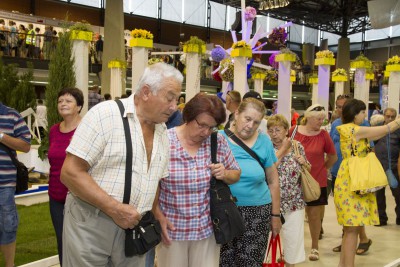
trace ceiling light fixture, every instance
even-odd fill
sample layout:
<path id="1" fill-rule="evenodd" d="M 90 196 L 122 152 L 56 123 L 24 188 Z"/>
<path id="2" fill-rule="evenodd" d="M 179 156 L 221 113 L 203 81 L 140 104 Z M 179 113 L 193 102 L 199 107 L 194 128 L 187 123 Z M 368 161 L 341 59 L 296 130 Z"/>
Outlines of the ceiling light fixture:
<path id="1" fill-rule="evenodd" d="M 259 6 L 259 10 L 266 10 L 278 8 L 287 6 L 290 3 L 289 0 L 261 0 Z"/>

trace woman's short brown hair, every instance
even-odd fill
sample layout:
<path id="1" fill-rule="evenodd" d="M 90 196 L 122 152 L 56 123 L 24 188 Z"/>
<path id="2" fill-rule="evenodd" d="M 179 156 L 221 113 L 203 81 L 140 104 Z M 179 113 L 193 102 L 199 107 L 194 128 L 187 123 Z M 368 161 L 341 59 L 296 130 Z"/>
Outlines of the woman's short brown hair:
<path id="1" fill-rule="evenodd" d="M 266 110 L 265 106 L 263 102 L 257 99 L 252 97 L 247 97 L 249 98 L 245 98 L 241 103 L 238 108 L 238 112 L 239 114 L 246 110 L 249 107 L 251 107 L 258 111 L 262 114 L 262 117 L 264 117 Z"/>
<path id="2" fill-rule="evenodd" d="M 204 93 L 198 93 L 191 99 L 186 103 L 182 113 L 184 123 L 188 123 L 194 120 L 200 113 L 205 113 L 209 115 L 214 118 L 218 125 L 226 121 L 226 114 L 224 106 L 221 100 L 217 96 L 213 95 L 208 95 Z"/>
<path id="3" fill-rule="evenodd" d="M 282 115 L 281 114 L 277 114 L 269 117 L 267 122 L 267 126 L 268 130 L 270 127 L 279 126 L 285 127 L 283 128 L 286 130 L 290 129 L 289 128 L 289 123 L 286 118 Z"/>

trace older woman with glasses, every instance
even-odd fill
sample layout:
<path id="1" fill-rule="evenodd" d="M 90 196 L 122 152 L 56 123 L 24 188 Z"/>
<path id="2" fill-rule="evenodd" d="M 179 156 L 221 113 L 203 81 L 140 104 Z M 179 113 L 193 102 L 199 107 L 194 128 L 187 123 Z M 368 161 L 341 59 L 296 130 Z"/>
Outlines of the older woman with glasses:
<path id="1" fill-rule="evenodd" d="M 213 228 L 210 216 L 210 197 L 209 192 L 211 176 L 228 184 L 238 182 L 241 171 L 223 135 L 218 134 L 217 164 L 211 164 L 211 146 L 210 135 L 219 125 L 225 121 L 226 115 L 222 101 L 217 96 L 198 94 L 187 103 L 183 111 L 183 118 L 184 124 L 168 130 L 170 145 L 170 152 L 169 177 L 161 180 L 159 194 L 154 204 L 155 215 L 161 223 L 163 242 L 156 249 L 159 267 L 177 266 L 181 267 L 198 266 L 206 266 L 215 267 L 219 266 L 220 246 L 216 244 L 213 232 Z"/>
<path id="2" fill-rule="evenodd" d="M 277 161 L 271 141 L 266 135 L 257 130 L 265 114 L 265 107 L 262 101 L 250 97 L 243 100 L 235 113 L 234 120 L 229 129 L 221 132 L 228 141 L 230 147 L 242 171 L 239 182 L 230 186 L 232 193 L 237 199 L 238 208 L 245 222 L 245 230 L 243 234 L 232 241 L 222 246 L 221 251 L 221 267 L 261 266 L 266 252 L 269 233 L 272 227 L 272 232 L 273 236 L 279 233 L 281 227 L 280 216 L 280 202 L 279 181 L 275 163 Z M 250 149 L 259 157 L 260 163 L 248 153 L 245 149 Z"/>
<path id="3" fill-rule="evenodd" d="M 311 166 L 306 158 L 303 146 L 299 142 L 290 140 L 287 136 L 289 129 L 289 123 L 284 116 L 278 114 L 271 116 L 268 120 L 268 133 L 273 144 L 276 155 L 278 159 L 277 166 L 279 176 L 281 199 L 281 203 L 280 207 L 281 213 L 285 220 L 285 222 L 282 227 L 281 235 L 284 246 L 284 256 L 286 267 L 292 267 L 305 260 L 304 239 L 304 211 L 305 205 L 301 187 L 301 181 L 300 177 L 302 164 L 310 170 Z M 297 145 L 300 155 L 296 155 L 294 146 Z"/>
<path id="4" fill-rule="evenodd" d="M 327 171 L 334 163 L 337 159 L 337 157 L 334 145 L 329 135 L 325 130 L 321 130 L 321 127 L 327 115 L 324 107 L 318 104 L 310 106 L 305 112 L 304 117 L 305 124 L 297 127 L 292 127 L 288 135 L 294 135 L 294 139 L 300 142 L 304 146 L 306 157 L 311 164 L 311 174 L 318 182 L 321 188 L 321 195 L 319 199 L 311 202 L 307 202 L 306 211 L 308 219 L 312 242 L 310 255 L 308 256 L 310 261 L 315 261 L 319 260 L 318 242 L 321 230 L 322 221 L 324 212 L 324 206 L 328 204 L 327 191 Z"/>

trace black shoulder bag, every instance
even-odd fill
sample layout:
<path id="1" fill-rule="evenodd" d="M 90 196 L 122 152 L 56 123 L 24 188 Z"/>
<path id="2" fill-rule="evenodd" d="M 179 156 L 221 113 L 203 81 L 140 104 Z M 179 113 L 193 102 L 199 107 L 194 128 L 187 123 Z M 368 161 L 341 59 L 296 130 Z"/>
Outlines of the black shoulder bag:
<path id="1" fill-rule="evenodd" d="M 6 151 L 9 156 L 11 159 L 17 170 L 16 183 L 16 194 L 21 193 L 27 190 L 28 189 L 29 173 L 28 169 L 27 168 L 23 163 L 19 161 L 11 151 L 10 148 L 5 145 L 1 143 L 0 142 L 0 147 L 5 151 Z"/>
<path id="2" fill-rule="evenodd" d="M 142 255 L 160 243 L 161 239 L 161 227 L 159 221 L 155 219 L 154 215 L 151 211 L 147 211 L 137 225 L 132 229 L 125 229 L 126 236 L 125 239 L 125 257 L 131 257 L 137 255 Z M 120 100 L 115 100 L 120 110 L 124 128 L 126 143 L 127 154 L 126 158 L 125 181 L 123 201 L 124 204 L 129 204 L 131 191 L 132 169 L 132 142 L 130 133 L 128 120 L 127 117 L 123 117 L 124 113 L 124 106 Z"/>
<path id="3" fill-rule="evenodd" d="M 221 180 L 217 180 L 213 175 L 210 181 L 210 213 L 214 231 L 215 238 L 217 244 L 225 244 L 231 241 L 235 238 L 243 234 L 245 227 L 243 219 L 235 203 L 237 200 L 231 193 L 229 186 Z M 211 151 L 212 163 L 218 163 L 216 158 L 217 152 L 217 134 L 216 132 L 211 135 Z"/>

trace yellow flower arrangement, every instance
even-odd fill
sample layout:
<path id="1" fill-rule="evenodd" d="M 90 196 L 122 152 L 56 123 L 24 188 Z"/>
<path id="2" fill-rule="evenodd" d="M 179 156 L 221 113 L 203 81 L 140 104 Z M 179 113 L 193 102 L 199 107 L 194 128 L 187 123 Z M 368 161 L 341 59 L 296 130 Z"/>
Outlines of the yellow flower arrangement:
<path id="1" fill-rule="evenodd" d="M 324 51 L 320 51 L 316 53 L 316 57 L 317 59 L 320 58 L 334 58 L 334 56 L 333 52 L 332 52 L 328 50 L 322 50 Z"/>
<path id="2" fill-rule="evenodd" d="M 153 39 L 153 34 L 146 30 L 142 29 L 135 29 L 131 31 L 131 36 L 134 38 L 152 39 L 151 40 Z"/>
<path id="3" fill-rule="evenodd" d="M 232 49 L 241 48 L 250 49 L 251 51 L 251 46 L 243 40 L 239 41 L 235 43 L 232 45 Z"/>
<path id="4" fill-rule="evenodd" d="M 400 64 L 400 57 L 397 55 L 394 56 L 388 59 L 387 64 L 387 65 L 391 65 Z"/>
<path id="5" fill-rule="evenodd" d="M 345 69 L 341 68 L 338 68 L 334 71 L 333 71 L 332 75 L 333 77 L 338 76 L 346 76 L 347 78 L 347 73 Z"/>

